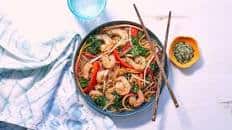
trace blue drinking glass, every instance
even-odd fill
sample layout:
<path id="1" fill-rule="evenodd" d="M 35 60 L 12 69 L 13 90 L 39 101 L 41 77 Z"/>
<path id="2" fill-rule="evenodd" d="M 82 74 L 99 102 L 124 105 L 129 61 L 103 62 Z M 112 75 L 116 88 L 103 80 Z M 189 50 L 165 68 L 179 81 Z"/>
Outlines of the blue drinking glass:
<path id="1" fill-rule="evenodd" d="M 76 16 L 77 16 L 78 19 L 83 20 L 88 20 L 93 19 L 100 15 L 103 11 L 105 8 L 106 4 L 106 0 L 68 0 L 68 6 L 72 13 Z"/>

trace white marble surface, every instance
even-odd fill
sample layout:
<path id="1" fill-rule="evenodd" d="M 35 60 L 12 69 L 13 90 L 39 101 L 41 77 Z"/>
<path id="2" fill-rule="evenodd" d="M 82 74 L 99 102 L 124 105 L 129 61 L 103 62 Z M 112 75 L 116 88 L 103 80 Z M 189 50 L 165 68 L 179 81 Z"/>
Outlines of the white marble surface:
<path id="1" fill-rule="evenodd" d="M 74 31 L 79 32 L 84 36 L 92 28 L 104 22 L 115 20 L 127 20 L 138 21 L 131 3 L 136 3 L 143 17 L 145 24 L 163 41 L 166 23 L 166 19 L 160 20 L 158 16 L 163 16 L 167 15 L 168 11 L 172 10 L 174 16 L 172 20 L 170 35 L 170 42 L 175 36 L 182 35 L 193 36 L 199 43 L 201 50 L 201 60 L 190 69 L 182 71 L 172 66 L 170 68 L 170 80 L 174 90 L 180 103 L 180 108 L 176 110 L 168 94 L 166 89 L 162 92 L 158 114 L 158 118 L 156 123 L 150 121 L 151 115 L 151 109 L 135 117 L 131 117 L 126 119 L 114 119 L 119 129 L 123 130 L 127 129 L 132 130 L 184 130 L 232 130 L 232 88 L 230 84 L 232 80 L 232 47 L 231 43 L 232 25 L 232 1 L 228 0 L 191 0 L 193 1 L 185 0 L 108 0 L 107 6 L 104 14 L 94 22 L 86 24 L 78 21 L 68 10 L 66 0 L 38 0 L 40 1 L 24 0 L 17 1 L 9 0 L 0 0 L 0 13 L 8 16 L 13 21 L 19 32 L 27 39 L 35 44 L 39 41 L 67 31 Z M 230 103 L 220 103 L 225 101 L 230 101 Z"/>

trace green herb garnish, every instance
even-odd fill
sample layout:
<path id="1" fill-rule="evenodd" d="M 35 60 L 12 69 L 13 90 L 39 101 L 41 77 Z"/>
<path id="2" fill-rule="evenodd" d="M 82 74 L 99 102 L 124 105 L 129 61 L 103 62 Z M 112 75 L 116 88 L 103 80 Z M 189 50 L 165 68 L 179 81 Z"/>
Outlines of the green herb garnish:
<path id="1" fill-rule="evenodd" d="M 145 48 L 139 45 L 138 38 L 134 37 L 132 37 L 131 42 L 132 40 L 133 47 L 128 53 L 132 55 L 133 57 L 140 56 L 145 56 L 145 57 L 149 55 L 149 53 L 148 49 Z"/>
<path id="2" fill-rule="evenodd" d="M 157 74 L 159 72 L 159 68 L 157 64 L 155 63 L 151 63 L 150 66 L 151 69 L 154 74 Z"/>
<path id="3" fill-rule="evenodd" d="M 87 40 L 86 42 L 87 44 L 86 52 L 87 51 L 92 54 L 96 54 L 95 55 L 99 53 L 100 53 L 100 49 L 101 41 L 97 39 L 93 36 L 90 36 Z"/>
<path id="4" fill-rule="evenodd" d="M 82 77 L 81 77 L 79 81 L 80 81 L 80 84 L 82 88 L 83 88 L 87 87 L 88 83 L 88 80 Z"/>
<path id="5" fill-rule="evenodd" d="M 145 78 L 146 81 L 151 81 L 151 78 L 147 75 Z"/>
<path id="6" fill-rule="evenodd" d="M 138 31 L 138 36 L 136 37 L 140 38 L 145 34 L 141 31 Z"/>
<path id="7" fill-rule="evenodd" d="M 125 76 L 128 81 L 131 77 L 133 75 L 131 73 L 127 73 L 123 76 Z"/>
<path id="8" fill-rule="evenodd" d="M 114 107 L 112 108 L 118 109 L 122 107 L 122 103 L 120 95 L 119 96 L 116 92 L 112 94 L 114 95 L 114 101 L 112 105 Z"/>
<path id="9" fill-rule="evenodd" d="M 134 93 L 137 93 L 139 89 L 139 86 L 136 84 L 135 83 L 132 87 L 131 91 Z"/>
<path id="10" fill-rule="evenodd" d="M 117 51 L 122 52 L 122 46 L 120 46 L 116 48 L 119 50 Z"/>
<path id="11" fill-rule="evenodd" d="M 107 100 L 105 96 L 99 96 L 93 101 L 97 104 L 96 105 L 102 108 L 106 105 L 107 101 Z"/>
<path id="12" fill-rule="evenodd" d="M 184 42 L 178 42 L 175 47 L 174 50 L 174 55 L 178 62 L 182 64 L 184 64 L 188 62 L 192 59 L 194 55 L 194 51 L 192 47 Z"/>

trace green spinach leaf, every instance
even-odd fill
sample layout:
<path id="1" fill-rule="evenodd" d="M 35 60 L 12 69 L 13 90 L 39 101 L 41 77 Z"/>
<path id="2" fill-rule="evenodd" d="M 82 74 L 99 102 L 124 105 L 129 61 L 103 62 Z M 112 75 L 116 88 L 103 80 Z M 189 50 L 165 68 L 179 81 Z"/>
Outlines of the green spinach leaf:
<path id="1" fill-rule="evenodd" d="M 96 54 L 95 55 L 99 53 L 100 51 L 100 49 L 101 41 L 97 39 L 93 36 L 91 36 L 87 39 L 86 43 L 87 41 L 87 46 L 86 51 L 87 51 L 92 54 Z"/>
<path id="2" fill-rule="evenodd" d="M 130 90 L 134 93 L 137 93 L 139 89 L 139 86 L 136 84 L 135 83 L 132 87 L 132 90 Z"/>
<path id="3" fill-rule="evenodd" d="M 82 77 L 81 77 L 79 81 L 80 81 L 80 84 L 82 88 L 88 87 L 87 86 L 89 81 L 86 79 Z"/>
<path id="4" fill-rule="evenodd" d="M 145 57 L 149 55 L 149 53 L 148 49 L 145 48 L 139 45 L 138 38 L 134 37 L 132 37 L 132 41 L 131 39 L 133 46 L 133 47 L 128 53 L 132 55 L 133 57 L 140 56 L 145 56 Z"/>
<path id="5" fill-rule="evenodd" d="M 120 95 L 119 95 L 115 92 L 114 94 L 113 92 L 114 98 L 114 102 L 112 106 L 116 109 L 120 109 L 122 107 L 122 103 Z"/>
<path id="6" fill-rule="evenodd" d="M 151 65 L 150 63 L 150 67 L 153 73 L 156 74 L 159 72 L 159 68 L 157 64 L 156 63 L 152 63 Z"/>
<path id="7" fill-rule="evenodd" d="M 93 101 L 97 104 L 96 105 L 102 108 L 106 105 L 107 101 L 107 100 L 105 96 L 99 96 Z"/>

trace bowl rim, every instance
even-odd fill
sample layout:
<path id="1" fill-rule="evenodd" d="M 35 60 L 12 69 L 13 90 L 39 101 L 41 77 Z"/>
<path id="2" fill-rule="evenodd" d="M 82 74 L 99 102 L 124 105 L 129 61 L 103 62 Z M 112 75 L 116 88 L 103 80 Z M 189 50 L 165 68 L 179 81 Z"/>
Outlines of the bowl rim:
<path id="1" fill-rule="evenodd" d="M 104 110 L 101 108 L 97 107 L 89 96 L 82 92 L 77 82 L 78 82 L 76 76 L 75 70 L 76 62 L 77 57 L 79 56 L 80 50 L 83 45 L 87 39 L 90 35 L 95 33 L 98 29 L 115 25 L 126 24 L 137 26 L 142 28 L 142 26 L 136 22 L 123 20 L 117 20 L 113 21 L 107 22 L 97 26 L 88 33 L 87 34 L 78 44 L 79 44 L 77 48 L 74 53 L 75 53 L 73 61 L 73 74 L 75 82 L 75 87 L 77 87 L 78 91 L 84 99 L 87 104 L 93 109 L 98 112 L 104 115 L 106 115 L 112 117 L 122 117 L 131 116 L 144 111 L 151 107 L 155 99 L 154 95 L 150 100 L 149 102 L 145 103 L 141 106 L 137 108 L 132 111 L 122 112 L 112 112 Z M 163 45 L 155 34 L 147 28 L 146 28 L 150 36 L 158 43 L 161 48 L 163 48 Z M 165 55 L 165 67 L 164 67 L 167 77 L 168 75 L 168 68 L 167 59 L 167 55 Z M 162 81 L 161 89 L 160 93 L 161 93 L 164 86 L 164 82 Z"/>

